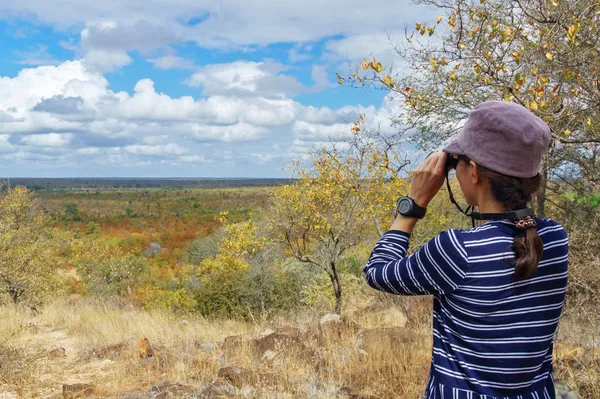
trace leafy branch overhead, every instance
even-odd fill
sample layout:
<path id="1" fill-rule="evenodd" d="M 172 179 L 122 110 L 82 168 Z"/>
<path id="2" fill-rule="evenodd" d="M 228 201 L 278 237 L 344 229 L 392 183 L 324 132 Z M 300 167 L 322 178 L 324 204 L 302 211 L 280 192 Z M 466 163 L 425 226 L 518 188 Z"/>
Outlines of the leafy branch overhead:
<path id="1" fill-rule="evenodd" d="M 376 60 L 365 61 L 342 82 L 354 86 L 370 86 L 390 91 L 399 102 L 396 123 L 399 133 L 410 132 L 413 141 L 426 150 L 436 148 L 458 133 L 470 109 L 486 100 L 501 100 L 519 103 L 531 110 L 550 125 L 554 139 L 548 153 L 543 175 L 549 180 L 564 177 L 565 164 L 574 164 L 577 176 L 596 181 L 600 175 L 599 153 L 600 147 L 600 46 L 600 3 L 591 0 L 571 1 L 527 0 L 506 1 L 497 0 L 418 0 L 419 4 L 436 7 L 442 14 L 431 24 L 416 21 L 413 27 L 405 26 L 403 39 L 394 43 L 397 56 L 405 62 L 402 70 L 387 69 Z"/>

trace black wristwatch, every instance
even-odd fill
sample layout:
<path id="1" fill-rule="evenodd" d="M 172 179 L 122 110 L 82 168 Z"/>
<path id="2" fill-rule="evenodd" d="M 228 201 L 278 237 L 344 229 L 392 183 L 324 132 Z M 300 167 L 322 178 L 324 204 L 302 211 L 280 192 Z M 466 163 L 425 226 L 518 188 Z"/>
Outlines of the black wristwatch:
<path id="1" fill-rule="evenodd" d="M 396 208 L 398 213 L 404 216 L 414 217 L 420 219 L 424 217 L 426 213 L 426 209 L 416 204 L 412 198 L 406 196 L 398 199 Z"/>

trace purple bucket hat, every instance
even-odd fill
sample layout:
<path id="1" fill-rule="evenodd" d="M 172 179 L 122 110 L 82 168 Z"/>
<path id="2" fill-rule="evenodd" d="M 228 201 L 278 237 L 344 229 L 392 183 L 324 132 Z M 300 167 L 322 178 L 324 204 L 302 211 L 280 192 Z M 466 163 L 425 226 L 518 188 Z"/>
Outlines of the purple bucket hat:
<path id="1" fill-rule="evenodd" d="M 550 128 L 545 122 L 523 106 L 515 103 L 500 101 L 489 101 L 480 104 L 473 108 L 462 130 L 457 137 L 442 149 L 447 153 L 465 155 L 477 163 L 491 170 L 508 176 L 524 178 L 531 178 L 539 173 L 543 155 L 546 153 L 551 135 Z"/>

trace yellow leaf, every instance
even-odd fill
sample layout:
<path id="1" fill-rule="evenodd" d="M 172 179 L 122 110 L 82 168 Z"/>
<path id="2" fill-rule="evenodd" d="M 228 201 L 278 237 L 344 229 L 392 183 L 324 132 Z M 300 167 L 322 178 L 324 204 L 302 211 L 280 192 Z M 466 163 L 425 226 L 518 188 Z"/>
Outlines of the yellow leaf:
<path id="1" fill-rule="evenodd" d="M 567 137 L 571 135 L 573 133 L 568 129 L 567 128 L 564 132 L 564 136 Z"/>
<path id="2" fill-rule="evenodd" d="M 448 65 L 448 62 L 444 59 L 443 58 L 440 62 L 441 65 L 446 66 Z"/>
<path id="3" fill-rule="evenodd" d="M 588 117 L 587 120 L 587 125 L 591 127 L 592 126 L 592 122 L 590 117 Z"/>
<path id="4" fill-rule="evenodd" d="M 341 85 L 342 84 L 344 83 L 344 79 L 339 79 L 337 83 Z"/>
<path id="5" fill-rule="evenodd" d="M 455 72 L 453 71 L 451 72 L 450 72 L 449 76 L 452 80 L 456 80 L 457 76 Z"/>
<path id="6" fill-rule="evenodd" d="M 556 7 L 558 7 L 560 4 L 558 0 L 551 0 L 551 3 Z"/>
<path id="7" fill-rule="evenodd" d="M 547 52 L 546 55 L 545 55 L 548 60 L 553 60 L 553 54 L 551 52 Z"/>
<path id="8" fill-rule="evenodd" d="M 438 60 L 436 60 L 432 58 L 430 59 L 429 60 L 430 64 L 432 65 L 433 69 L 434 72 L 438 70 L 439 68 L 437 61 Z"/>
<path id="9" fill-rule="evenodd" d="M 456 23 L 456 18 L 454 17 L 450 17 L 448 23 L 451 29 L 455 27 Z"/>
<path id="10" fill-rule="evenodd" d="M 538 105 L 536 101 L 534 100 L 532 100 L 529 104 L 529 108 L 535 111 L 539 110 L 538 109 Z"/>
<path id="11" fill-rule="evenodd" d="M 441 16 L 438 16 L 437 21 L 438 25 L 443 19 L 443 16 L 439 15 Z"/>
<path id="12" fill-rule="evenodd" d="M 388 75 L 383 78 L 383 82 L 385 85 L 389 87 L 393 87 L 394 85 L 393 78 L 392 80 L 391 76 Z"/>
<path id="13" fill-rule="evenodd" d="M 429 27 L 428 30 L 429 36 L 432 36 L 434 34 L 435 28 L 433 27 Z"/>

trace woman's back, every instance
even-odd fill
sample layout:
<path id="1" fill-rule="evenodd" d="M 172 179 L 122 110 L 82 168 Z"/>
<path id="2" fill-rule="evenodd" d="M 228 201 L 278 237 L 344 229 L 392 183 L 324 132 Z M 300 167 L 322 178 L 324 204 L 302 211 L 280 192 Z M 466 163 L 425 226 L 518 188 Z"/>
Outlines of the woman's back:
<path id="1" fill-rule="evenodd" d="M 480 227 L 458 233 L 468 257 L 468 269 L 465 277 L 458 289 L 447 295 L 441 295 L 436 298 L 434 309 L 434 366 L 435 390 L 442 391 L 447 386 L 444 397 L 452 393 L 451 388 L 461 388 L 467 391 L 486 392 L 488 396 L 509 397 L 524 393 L 536 392 L 540 398 L 555 397 L 553 392 L 544 392 L 545 387 L 552 391 L 553 384 L 548 384 L 552 369 L 552 344 L 565 296 L 567 281 L 567 265 L 568 245 L 567 236 L 562 226 L 550 219 L 536 219 L 538 233 L 544 244 L 544 255 L 535 273 L 526 280 L 514 282 L 514 266 L 508 263 L 515 258 L 511 246 L 515 232 L 514 224 L 503 221 L 491 221 Z"/>
<path id="2" fill-rule="evenodd" d="M 398 294 L 434 294 L 433 326 L 434 344 L 432 366 L 425 398 L 479 399 L 506 398 L 554 398 L 554 386 L 552 378 L 552 344 L 566 292 L 568 243 L 566 233 L 561 225 L 550 219 L 536 219 L 538 233 L 544 245 L 543 257 L 535 273 L 527 279 L 515 282 L 512 243 L 516 230 L 513 223 L 502 221 L 491 221 L 471 230 L 450 230 L 441 234 L 410 256 L 406 257 L 409 235 L 400 231 L 389 230 L 377 243 L 365 269 L 368 283 L 375 288 Z"/>

